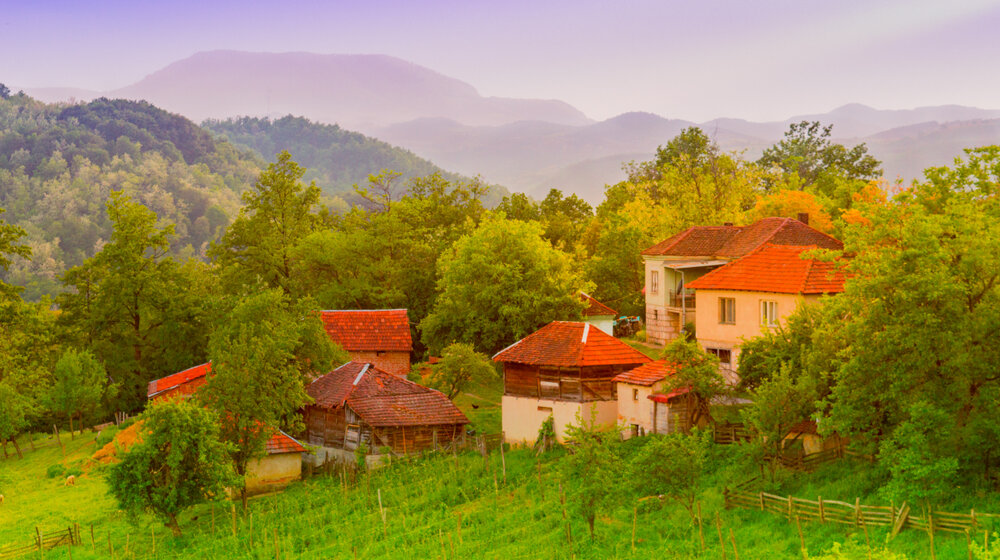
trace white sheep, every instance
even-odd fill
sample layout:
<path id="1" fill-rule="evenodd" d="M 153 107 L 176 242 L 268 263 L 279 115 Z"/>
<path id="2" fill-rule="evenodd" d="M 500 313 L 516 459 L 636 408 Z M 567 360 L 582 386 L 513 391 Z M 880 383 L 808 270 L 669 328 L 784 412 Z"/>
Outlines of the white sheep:
<path id="1" fill-rule="evenodd" d="M 75 482 L 76 478 L 75 475 L 70 475 L 66 480 L 64 485 L 67 486 L 75 486 Z"/>

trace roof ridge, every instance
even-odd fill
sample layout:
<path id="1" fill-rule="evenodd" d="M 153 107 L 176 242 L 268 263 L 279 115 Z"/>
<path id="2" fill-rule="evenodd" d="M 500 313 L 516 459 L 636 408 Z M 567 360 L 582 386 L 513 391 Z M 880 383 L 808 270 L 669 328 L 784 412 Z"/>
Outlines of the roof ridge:
<path id="1" fill-rule="evenodd" d="M 392 308 L 390 309 L 336 309 L 318 310 L 322 313 L 347 312 L 368 312 L 391 311 L 408 311 L 408 308 Z"/>
<path id="2" fill-rule="evenodd" d="M 805 294 L 806 290 L 809 284 L 809 278 L 811 274 L 812 269 L 816 260 L 815 258 L 806 259 L 807 264 L 804 276 L 803 276 L 800 288 L 798 293 Z M 802 253 L 799 253 L 799 258 L 801 259 Z"/>

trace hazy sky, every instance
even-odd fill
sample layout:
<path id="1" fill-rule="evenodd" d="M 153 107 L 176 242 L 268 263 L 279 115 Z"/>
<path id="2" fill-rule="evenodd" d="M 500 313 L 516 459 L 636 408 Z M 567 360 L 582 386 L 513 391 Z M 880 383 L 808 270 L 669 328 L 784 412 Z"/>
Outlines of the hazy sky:
<path id="1" fill-rule="evenodd" d="M 1000 110 L 1000 0 L 780 0 L 591 1 L 360 0 L 356 2 L 287 0 L 276 2 L 194 0 L 0 0 L 0 81 L 16 87 L 65 86 L 104 90 L 125 86 L 170 63 L 200 51 L 222 49 L 275 52 L 376 53 L 398 56 L 470 83 L 484 95 L 562 99 L 598 120 L 631 110 L 651 111 L 667 117 L 700 120 L 723 116 L 776 121 L 796 114 L 823 112 L 852 101 L 887 109 L 956 103 Z"/>

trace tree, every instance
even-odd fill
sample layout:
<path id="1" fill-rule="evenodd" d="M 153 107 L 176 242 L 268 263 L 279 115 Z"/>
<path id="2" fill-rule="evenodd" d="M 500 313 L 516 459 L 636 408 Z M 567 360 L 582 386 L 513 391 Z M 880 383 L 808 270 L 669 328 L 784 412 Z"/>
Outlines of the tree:
<path id="1" fill-rule="evenodd" d="M 569 500 L 574 506 L 578 514 L 586 520 L 592 541 L 595 533 L 595 521 L 600 512 L 609 510 L 621 500 L 619 486 L 614 482 L 621 477 L 621 465 L 614 442 L 618 436 L 609 426 L 601 426 L 596 423 L 596 408 L 591 408 L 590 418 L 583 418 L 578 410 L 576 417 L 576 424 L 566 426 L 566 438 L 574 444 L 567 455 L 559 464 L 560 473 L 564 482 Z"/>
<path id="2" fill-rule="evenodd" d="M 292 305 L 280 289 L 263 290 L 238 302 L 215 329 L 209 341 L 209 356 L 213 365 L 213 371 L 199 396 L 224 419 L 221 432 L 223 440 L 231 444 L 230 455 L 235 472 L 245 478 L 250 462 L 266 455 L 265 444 L 276 429 L 301 430 L 301 418 L 296 411 L 311 401 L 305 391 L 305 383 L 319 372 L 329 371 L 334 358 L 346 358 L 342 350 L 338 351 L 327 335 L 318 316 L 307 302 Z M 245 508 L 246 502 L 245 482 L 241 492 Z"/>
<path id="3" fill-rule="evenodd" d="M 69 419 L 71 438 L 73 433 L 73 417 L 77 416 L 82 420 L 84 414 L 98 406 L 102 396 L 107 388 L 107 375 L 103 366 L 89 351 L 79 351 L 68 347 L 62 354 L 54 369 L 54 383 L 48 400 L 52 409 L 65 415 Z"/>
<path id="4" fill-rule="evenodd" d="M 449 399 L 453 399 L 471 383 L 483 384 L 496 380 L 498 376 L 494 363 L 486 356 L 475 351 L 471 344 L 459 343 L 453 343 L 443 350 L 440 361 L 428 365 L 431 371 L 430 386 L 446 394 Z"/>
<path id="5" fill-rule="evenodd" d="M 0 83 L 0 99 L 4 99 L 5 100 L 9 98 L 10 96 L 10 91 L 9 87 L 2 83 Z"/>
<path id="6" fill-rule="evenodd" d="M 832 234 L 835 228 L 831 217 L 824 206 L 816 196 L 809 192 L 794 190 L 780 190 L 772 194 L 761 197 L 748 215 L 751 221 L 774 216 L 797 218 L 800 213 L 808 214 L 809 225 L 814 228 L 825 233 Z"/>
<path id="7" fill-rule="evenodd" d="M 670 391 L 687 389 L 695 401 L 695 405 L 689 408 L 688 425 L 695 426 L 701 418 L 711 419 L 709 406 L 712 398 L 729 393 L 729 387 L 719 368 L 718 358 L 704 351 L 698 343 L 679 336 L 665 347 L 661 358 L 674 365 L 674 374 L 666 379 L 665 390 Z"/>
<path id="8" fill-rule="evenodd" d="M 242 195 L 243 207 L 220 241 L 210 247 L 209 255 L 220 267 L 224 285 L 231 293 L 238 293 L 259 284 L 271 288 L 279 288 L 289 295 L 292 291 L 294 263 L 292 254 L 295 246 L 304 238 L 318 229 L 322 221 L 319 211 L 320 189 L 313 183 L 306 187 L 301 181 L 306 170 L 293 161 L 287 150 L 277 154 L 277 161 L 270 164 L 259 176 L 253 187 Z"/>
<path id="9" fill-rule="evenodd" d="M 28 415 L 30 408 L 30 402 L 14 385 L 10 380 L 0 380 L 0 444 L 4 445 L 4 451 L 6 442 L 16 437 L 28 426 Z M 16 448 L 19 457 L 21 457 L 20 449 Z"/>
<path id="10" fill-rule="evenodd" d="M 784 323 L 776 328 L 764 330 L 761 335 L 744 341 L 740 347 L 738 374 L 740 387 L 744 389 L 754 389 L 787 367 L 793 376 L 811 375 L 815 378 L 822 378 L 822 367 L 829 364 L 829 357 L 822 354 L 823 341 L 814 340 L 817 323 L 820 319 L 820 305 L 800 305 L 786 319 Z M 821 365 L 814 362 L 821 357 L 825 360 Z"/>
<path id="11" fill-rule="evenodd" d="M 11 257 L 19 257 L 25 259 L 30 258 L 31 252 L 28 246 L 21 244 L 21 238 L 27 235 L 24 229 L 13 224 L 8 223 L 0 217 L 0 272 L 6 272 L 12 264 Z M 17 297 L 19 289 L 0 280 L 0 300 L 8 300 Z M 4 213 L 4 209 L 0 207 L 0 216 Z"/>
<path id="12" fill-rule="evenodd" d="M 105 206 L 114 229 L 111 238 L 95 256 L 65 273 L 61 282 L 71 290 L 57 298 L 61 310 L 60 321 L 75 338 L 78 345 L 90 349 L 105 366 L 113 381 L 120 389 L 117 405 L 124 410 L 137 409 L 145 400 L 147 383 L 152 379 L 177 371 L 203 358 L 207 330 L 203 325 L 209 283 L 206 265 L 190 262 L 182 267 L 168 254 L 174 230 L 173 225 L 160 226 L 155 213 L 118 190 L 111 194 Z"/>
<path id="13" fill-rule="evenodd" d="M 575 246 L 593 215 L 593 211 L 590 205 L 574 194 L 565 197 L 559 189 L 550 189 L 549 193 L 539 206 L 540 220 L 544 223 L 545 231 L 545 236 L 554 246 L 569 249 Z"/>
<path id="14" fill-rule="evenodd" d="M 542 230 L 540 224 L 506 220 L 501 216 L 494 216 L 483 221 L 475 231 L 461 238 L 438 261 L 438 297 L 433 310 L 420 324 L 423 340 L 432 351 L 438 351 L 453 342 L 471 343 L 476 350 L 491 354 L 549 322 L 578 318 L 584 304 L 576 295 L 582 282 L 568 255 L 554 248 L 542 238 Z"/>
<path id="15" fill-rule="evenodd" d="M 741 411 L 742 419 L 754 435 L 754 443 L 763 451 L 763 455 L 769 459 L 772 480 L 784 445 L 784 440 L 793 426 L 811 417 L 816 407 L 817 393 L 812 378 L 805 376 L 794 377 L 786 364 L 776 374 L 771 376 L 750 392 L 751 405 Z"/>
<path id="16" fill-rule="evenodd" d="M 121 462 L 111 467 L 108 476 L 109 491 L 116 499 L 120 508 L 132 516 L 148 511 L 162 519 L 175 536 L 182 535 L 177 519 L 181 512 L 193 505 L 225 497 L 226 487 L 237 483 L 229 464 L 225 459 L 228 448 L 219 438 L 220 419 L 214 412 L 187 401 L 173 401 L 154 404 L 137 419 L 141 425 L 139 439 L 121 458 Z"/>
<path id="17" fill-rule="evenodd" d="M 496 209 L 497 212 L 501 212 L 509 219 L 523 221 L 539 221 L 541 218 L 541 212 L 539 204 L 523 193 L 512 193 L 503 197 Z"/>
<path id="18" fill-rule="evenodd" d="M 650 492 L 671 499 L 684 507 L 694 521 L 696 519 L 695 502 L 701 487 L 701 480 L 711 440 L 710 432 L 695 431 L 692 435 L 677 434 L 655 435 L 640 449 L 631 462 L 632 480 L 646 493 Z"/>
<path id="19" fill-rule="evenodd" d="M 867 147 L 863 142 L 849 149 L 830 140 L 833 124 L 822 127 L 819 121 L 792 123 L 781 141 L 765 150 L 758 163 L 764 167 L 777 166 L 789 173 L 795 173 L 802 181 L 802 189 L 819 182 L 825 173 L 840 174 L 849 179 L 867 181 L 878 179 L 881 174 L 880 162 L 867 153 Z"/>

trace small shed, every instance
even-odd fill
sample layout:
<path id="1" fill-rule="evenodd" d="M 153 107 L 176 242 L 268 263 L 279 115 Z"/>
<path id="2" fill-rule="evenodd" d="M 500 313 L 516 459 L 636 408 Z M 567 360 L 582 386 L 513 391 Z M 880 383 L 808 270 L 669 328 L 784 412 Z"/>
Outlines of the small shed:
<path id="1" fill-rule="evenodd" d="M 504 395 L 502 399 L 502 424 L 507 441 L 534 442 L 543 422 L 552 415 L 557 439 L 563 440 L 566 426 L 577 423 L 577 416 L 587 419 L 596 410 L 596 422 L 603 424 L 613 424 L 618 416 L 617 396 L 613 379 L 619 374 L 651 361 L 648 357 L 619 340 L 588 323 L 563 321 L 554 321 L 496 354 L 493 360 L 504 364 Z"/>
<path id="2" fill-rule="evenodd" d="M 582 313 L 585 322 L 590 324 L 600 329 L 607 334 L 614 336 L 614 322 L 617 315 L 617 312 L 584 292 L 580 292 L 581 299 L 588 305 Z"/>
<path id="3" fill-rule="evenodd" d="M 387 309 L 385 310 L 331 310 L 321 311 L 321 319 L 328 336 L 350 354 L 352 361 L 372 364 L 383 371 L 404 377 L 409 373 L 412 343 L 407 309 Z"/>
<path id="4" fill-rule="evenodd" d="M 249 463 L 246 482 L 248 494 L 256 494 L 282 489 L 292 481 L 301 479 L 302 453 L 306 451 L 299 441 L 277 429 L 266 444 L 267 456 Z M 148 383 L 147 397 L 151 403 L 166 400 L 189 398 L 207 383 L 207 379 L 212 370 L 212 363 L 208 362 Z"/>
<path id="5" fill-rule="evenodd" d="M 665 380 L 675 373 L 675 365 L 665 360 L 657 360 L 619 374 L 613 380 L 616 385 L 618 408 L 618 423 L 628 428 L 632 436 L 654 432 L 656 402 L 650 399 L 651 395 L 660 392 L 665 384 Z"/>
<path id="6" fill-rule="evenodd" d="M 442 393 L 384 371 L 369 363 L 349 362 L 309 384 L 306 390 L 315 403 L 304 408 L 307 443 L 320 447 L 315 460 L 322 462 L 332 459 L 353 461 L 353 454 L 362 441 L 375 457 L 384 451 L 394 454 L 410 454 L 448 444 L 457 439 L 464 438 L 464 428 L 469 422 L 463 413 Z"/>
<path id="7" fill-rule="evenodd" d="M 812 454 L 841 447 L 848 441 L 835 433 L 825 438 L 818 433 L 818 426 L 815 420 L 807 419 L 796 424 L 790 428 L 782 443 L 782 447 L 786 449 L 792 448 L 800 443 L 802 446 L 802 453 L 807 454 Z"/>

